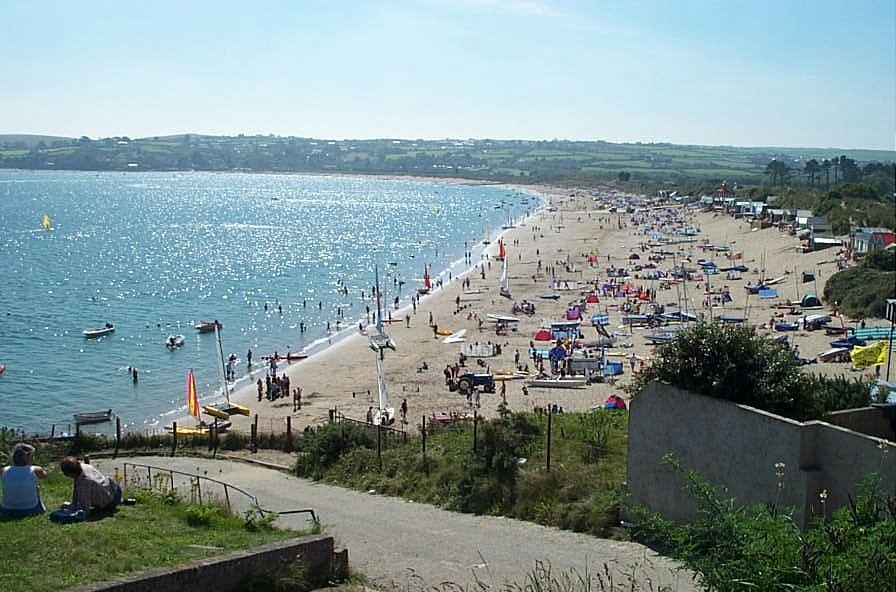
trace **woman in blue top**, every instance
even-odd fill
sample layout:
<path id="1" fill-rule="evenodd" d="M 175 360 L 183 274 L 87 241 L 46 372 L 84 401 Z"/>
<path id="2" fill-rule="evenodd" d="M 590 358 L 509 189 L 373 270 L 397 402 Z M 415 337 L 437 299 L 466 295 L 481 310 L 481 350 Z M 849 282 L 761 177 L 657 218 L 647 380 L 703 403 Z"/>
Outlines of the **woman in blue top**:
<path id="1" fill-rule="evenodd" d="M 34 448 L 26 443 L 18 443 L 14 448 L 12 458 L 12 465 L 4 467 L 0 476 L 2 483 L 3 499 L 0 508 L 0 516 L 18 517 L 23 516 L 29 516 L 43 513 L 45 508 L 40 498 L 38 480 L 46 477 L 46 472 L 42 467 L 33 465 Z"/>

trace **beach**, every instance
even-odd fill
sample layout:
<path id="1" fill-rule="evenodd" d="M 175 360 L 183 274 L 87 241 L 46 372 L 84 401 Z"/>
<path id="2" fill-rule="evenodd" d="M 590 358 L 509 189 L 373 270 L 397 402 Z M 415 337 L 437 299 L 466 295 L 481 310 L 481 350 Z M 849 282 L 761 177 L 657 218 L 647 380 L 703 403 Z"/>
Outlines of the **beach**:
<path id="1" fill-rule="evenodd" d="M 597 312 L 609 314 L 608 332 L 616 335 L 616 343 L 608 349 L 609 358 L 622 362 L 623 373 L 612 380 L 572 389 L 528 387 L 519 379 L 498 383 L 495 394 L 482 393 L 477 401 L 447 388 L 444 369 L 458 363 L 461 350 L 474 344 L 499 344 L 501 353 L 486 358 L 468 357 L 461 372 L 511 373 L 526 365 L 534 375 L 535 362 L 528 357 L 534 335 L 545 322 L 565 320 L 570 303 L 580 300 L 608 279 L 608 268 L 628 268 L 626 280 L 633 287 L 656 292 L 656 301 L 671 310 L 685 310 L 705 319 L 725 315 L 746 317 L 744 323 L 767 335 L 781 335 L 770 328 L 770 320 L 794 322 L 806 314 L 833 312 L 832 307 L 809 311 L 780 307 L 787 301 L 799 301 L 805 293 L 822 293 L 825 281 L 837 271 L 836 249 L 802 253 L 797 238 L 773 227 L 758 229 L 719 211 L 688 213 L 688 223 L 696 232 L 684 241 L 664 245 L 665 259 L 656 263 L 659 270 L 679 264 L 697 268 L 697 258 L 713 259 L 721 267 L 740 263 L 749 268 L 736 280 L 723 273 L 658 289 L 658 282 L 644 278 L 650 270 L 633 271 L 633 264 L 647 263 L 649 238 L 628 213 L 607 211 L 591 192 L 545 187 L 537 188 L 550 206 L 504 232 L 510 299 L 498 294 L 502 263 L 496 259 L 500 245 L 494 240 L 486 249 L 487 259 L 474 260 L 469 271 L 438 284 L 413 307 L 385 312 L 392 302 L 383 302 L 384 313 L 397 321 L 383 326 L 396 343 L 396 350 L 385 349 L 382 366 L 390 403 L 398 411 L 405 399 L 408 407 L 407 422 L 396 421 L 395 428 L 416 432 L 424 418 L 439 414 L 496 416 L 503 397 L 511 411 L 530 411 L 555 405 L 567 411 L 584 411 L 602 404 L 612 393 L 629 398 L 622 388 L 643 364 L 649 364 L 657 348 L 643 337 L 651 330 L 622 324 L 622 308 L 627 301 L 638 304 L 638 298 L 598 295 L 598 302 L 589 303 L 582 315 L 581 333 L 586 341 L 600 338 L 590 319 Z M 369 408 L 379 406 L 375 354 L 371 349 L 368 335 L 358 331 L 300 362 L 280 362 L 277 370 L 290 376 L 290 389 L 302 387 L 301 410 L 295 410 L 292 396 L 259 400 L 255 385 L 232 392 L 230 400 L 250 408 L 252 416 L 232 416 L 233 429 L 247 432 L 256 415 L 260 432 L 282 432 L 290 416 L 293 431 L 327 422 L 333 409 L 349 418 L 364 421 Z M 790 346 L 797 345 L 800 357 L 812 358 L 829 348 L 833 337 L 820 330 L 800 330 L 786 332 Z M 849 363 L 810 363 L 803 371 L 854 377 L 873 373 L 873 369 L 852 372 Z M 763 279 L 776 281 L 777 298 L 748 295 L 743 286 Z M 520 320 L 499 336 L 488 314 L 511 315 Z M 429 320 L 444 332 L 465 330 L 463 341 L 446 344 Z M 513 313 L 513 305 L 527 301 L 535 306 L 534 314 Z M 727 288 L 733 300 L 721 304 L 713 301 Z M 802 283 L 803 271 L 813 271 L 814 281 Z M 727 245 L 727 252 L 714 252 L 706 246 Z M 551 348 L 551 342 L 535 342 L 535 348 Z M 847 326 L 855 326 L 855 319 L 842 319 Z M 556 293 L 556 301 L 539 297 Z M 835 317 L 830 325 L 839 327 L 841 320 Z"/>

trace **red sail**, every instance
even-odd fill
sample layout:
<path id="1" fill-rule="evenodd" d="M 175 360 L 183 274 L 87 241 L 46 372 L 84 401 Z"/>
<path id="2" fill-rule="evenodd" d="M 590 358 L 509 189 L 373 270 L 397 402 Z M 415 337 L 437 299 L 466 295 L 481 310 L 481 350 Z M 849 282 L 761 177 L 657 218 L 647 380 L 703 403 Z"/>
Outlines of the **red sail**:
<path id="1" fill-rule="evenodd" d="M 499 241 L 499 258 L 503 259 L 506 255 L 505 247 L 503 241 Z"/>
<path id="2" fill-rule="evenodd" d="M 426 289 L 431 289 L 431 282 L 430 277 L 428 273 L 428 268 L 425 264 L 424 273 L 424 285 Z"/>

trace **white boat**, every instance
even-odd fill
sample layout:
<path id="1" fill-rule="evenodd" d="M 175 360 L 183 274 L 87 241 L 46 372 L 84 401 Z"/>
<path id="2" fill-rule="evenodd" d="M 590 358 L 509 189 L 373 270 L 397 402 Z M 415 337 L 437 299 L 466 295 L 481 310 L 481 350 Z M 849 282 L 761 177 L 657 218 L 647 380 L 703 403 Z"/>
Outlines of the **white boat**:
<path id="1" fill-rule="evenodd" d="M 89 412 L 78 412 L 73 414 L 76 424 L 91 424 L 111 421 L 112 412 L 111 408 L 106 410 Z"/>
<path id="2" fill-rule="evenodd" d="M 82 331 L 84 337 L 89 339 L 101 337 L 112 333 L 116 330 L 112 323 L 106 323 L 105 326 L 96 328 L 89 328 Z"/>
<path id="3" fill-rule="evenodd" d="M 373 410 L 373 423 L 376 425 L 388 426 L 394 423 L 395 419 L 395 412 L 394 407 L 389 406 L 388 397 L 381 363 L 379 354 L 375 358 L 377 375 L 378 393 L 378 408 Z"/>
<path id="4" fill-rule="evenodd" d="M 489 322 L 517 323 L 521 320 L 513 316 L 488 313 L 486 316 L 486 320 Z"/>
<path id="5" fill-rule="evenodd" d="M 466 329 L 462 329 L 457 331 L 446 337 L 441 341 L 446 344 L 463 342 L 465 339 Z"/>
<path id="6" fill-rule="evenodd" d="M 501 296 L 509 299 L 512 298 L 511 293 L 509 287 L 509 282 L 507 272 L 507 257 L 505 256 L 502 263 L 502 271 L 500 279 L 500 292 L 499 290 Z M 503 249 L 503 243 L 502 245 L 502 251 Z"/>
<path id="7" fill-rule="evenodd" d="M 376 323 L 375 327 L 376 333 L 369 336 L 369 345 L 372 350 L 382 355 L 384 349 L 388 348 L 393 350 L 397 349 L 394 340 L 383 330 L 381 303 L 381 294 L 378 276 L 378 267 L 375 267 L 376 298 L 377 304 Z"/>
<path id="8" fill-rule="evenodd" d="M 567 389 L 576 388 L 584 388 L 588 380 L 584 377 L 573 377 L 567 376 L 563 377 L 557 376 L 552 377 L 538 378 L 534 378 L 527 381 L 528 386 L 539 388 L 563 388 Z"/>
<path id="9" fill-rule="evenodd" d="M 166 340 L 166 346 L 170 349 L 176 349 L 184 345 L 185 339 L 183 335 L 178 334 L 176 335 L 169 335 Z"/>

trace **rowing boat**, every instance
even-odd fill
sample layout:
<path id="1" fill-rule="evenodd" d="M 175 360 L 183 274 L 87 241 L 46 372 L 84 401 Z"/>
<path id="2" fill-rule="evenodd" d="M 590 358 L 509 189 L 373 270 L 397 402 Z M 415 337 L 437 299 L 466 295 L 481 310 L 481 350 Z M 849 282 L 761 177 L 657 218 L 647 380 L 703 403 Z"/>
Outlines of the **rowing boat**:
<path id="1" fill-rule="evenodd" d="M 73 414 L 76 424 L 86 424 L 101 423 L 111 421 L 112 412 L 111 408 L 106 410 L 89 412 L 77 412 Z"/>

